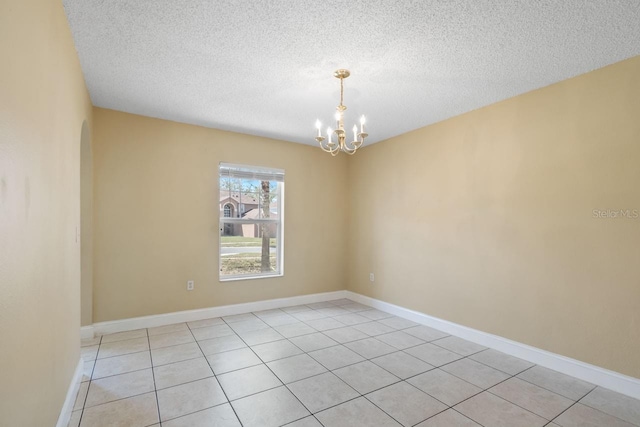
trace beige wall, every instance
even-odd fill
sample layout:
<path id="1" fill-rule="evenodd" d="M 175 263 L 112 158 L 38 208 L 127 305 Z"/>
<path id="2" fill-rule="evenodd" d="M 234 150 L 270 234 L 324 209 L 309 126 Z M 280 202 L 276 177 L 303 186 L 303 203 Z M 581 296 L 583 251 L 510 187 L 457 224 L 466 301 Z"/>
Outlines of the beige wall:
<path id="1" fill-rule="evenodd" d="M 350 211 L 360 213 L 349 224 L 350 250 L 358 254 L 348 274 L 350 290 L 640 378 L 640 219 L 594 219 L 593 209 L 640 209 L 640 56 L 629 60 L 365 148 L 349 161 Z M 376 273 L 375 283 L 369 283 L 369 272 Z"/>
<path id="2" fill-rule="evenodd" d="M 90 122 L 91 106 L 61 2 L 41 0 L 3 1 L 0 5 L 0 185 L 0 426 L 54 426 L 57 420 L 79 359 L 80 295 L 80 244 L 76 240 L 76 228 L 80 223 L 80 144 L 82 123 L 86 119 Z"/>
<path id="3" fill-rule="evenodd" d="M 94 322 L 253 301 L 345 289 L 346 195 L 346 157 L 334 158 L 314 147 L 182 124 L 96 108 L 94 114 L 93 148 L 94 153 Z M 285 276 L 277 278 L 223 282 L 218 281 L 218 165 L 221 161 L 285 169 Z M 195 280 L 195 291 L 186 292 L 186 282 L 189 278 Z"/>

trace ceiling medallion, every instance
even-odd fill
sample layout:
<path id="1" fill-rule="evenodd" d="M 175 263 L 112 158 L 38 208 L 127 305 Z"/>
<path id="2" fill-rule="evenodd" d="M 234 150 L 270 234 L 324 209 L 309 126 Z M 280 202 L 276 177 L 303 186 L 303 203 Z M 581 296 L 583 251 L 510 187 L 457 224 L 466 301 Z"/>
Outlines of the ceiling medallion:
<path id="1" fill-rule="evenodd" d="M 343 80 L 350 76 L 349 70 L 343 69 L 339 69 L 334 72 L 334 76 L 340 80 L 340 103 L 336 108 L 335 118 L 337 127 L 334 132 L 329 126 L 327 129 L 327 138 L 323 137 L 321 133 L 321 123 L 318 119 L 316 122 L 317 133 L 316 140 L 323 151 L 328 152 L 334 157 L 342 151 L 352 156 L 363 143 L 364 139 L 369 135 L 365 132 L 364 126 L 365 120 L 364 114 L 360 120 L 360 133 L 356 125 L 353 126 L 353 141 L 349 143 L 346 139 L 346 133 L 344 129 L 344 112 L 347 108 L 343 103 Z M 331 140 L 334 133 L 337 141 Z"/>

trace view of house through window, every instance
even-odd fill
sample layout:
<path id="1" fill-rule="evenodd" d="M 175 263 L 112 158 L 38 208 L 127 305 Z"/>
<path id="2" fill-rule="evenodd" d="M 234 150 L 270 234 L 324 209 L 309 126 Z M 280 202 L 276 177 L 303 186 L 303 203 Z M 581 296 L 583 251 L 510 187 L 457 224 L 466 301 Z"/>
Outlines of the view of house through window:
<path id="1" fill-rule="evenodd" d="M 251 166 L 220 163 L 219 169 L 220 267 L 220 280 L 283 275 L 282 239 L 283 223 L 284 170 Z"/>

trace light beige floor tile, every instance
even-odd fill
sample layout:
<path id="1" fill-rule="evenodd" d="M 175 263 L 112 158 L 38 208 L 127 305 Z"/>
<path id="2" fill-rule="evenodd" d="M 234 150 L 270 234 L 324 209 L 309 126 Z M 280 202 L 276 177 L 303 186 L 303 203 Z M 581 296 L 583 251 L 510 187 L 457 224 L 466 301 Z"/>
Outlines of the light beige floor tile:
<path id="1" fill-rule="evenodd" d="M 188 343 L 195 342 L 195 338 L 189 330 L 184 331 L 174 332 L 163 334 L 150 336 L 149 339 L 151 349 L 154 349 Z"/>
<path id="2" fill-rule="evenodd" d="M 468 356 L 479 352 L 488 349 L 485 347 L 455 336 L 449 336 L 444 338 L 433 341 L 431 343 L 464 356 Z"/>
<path id="3" fill-rule="evenodd" d="M 292 316 L 283 312 L 281 315 L 275 316 L 270 316 L 262 318 L 265 323 L 271 327 L 280 326 L 291 324 L 299 322 L 299 320 Z"/>
<path id="4" fill-rule="evenodd" d="M 400 379 L 369 361 L 365 361 L 360 363 L 341 368 L 332 372 L 361 394 L 365 394 L 389 385 L 399 381 Z"/>
<path id="5" fill-rule="evenodd" d="M 557 394 L 517 378 L 512 378 L 497 385 L 489 390 L 492 393 L 523 408 L 543 417 L 548 420 L 552 420 L 575 402 Z"/>
<path id="6" fill-rule="evenodd" d="M 155 392 L 149 393 L 100 405 L 85 409 L 82 416 L 81 427 L 119 427 L 148 426 L 158 422 L 158 410 Z"/>
<path id="7" fill-rule="evenodd" d="M 270 328 L 270 326 L 260 319 L 256 317 L 252 318 L 254 319 L 237 322 L 229 323 L 229 325 L 236 333 L 247 332 Z"/>
<path id="8" fill-rule="evenodd" d="M 506 354 L 492 349 L 488 349 L 470 356 L 470 358 L 481 363 L 502 371 L 511 375 L 515 375 L 533 366 L 534 364 L 526 361 Z"/>
<path id="9" fill-rule="evenodd" d="M 434 366 L 403 352 L 400 351 L 388 354 L 371 360 L 374 363 L 402 379 L 408 378 L 430 370 L 435 368 Z"/>
<path id="10" fill-rule="evenodd" d="M 304 352 L 287 340 L 283 340 L 257 345 L 252 347 L 256 354 L 266 363 L 275 360 L 299 354 Z"/>
<path id="11" fill-rule="evenodd" d="M 320 318 L 322 319 L 311 320 L 306 322 L 306 324 L 318 331 L 325 331 L 344 327 L 347 326 L 333 318 Z"/>
<path id="12" fill-rule="evenodd" d="M 452 409 L 449 409 L 417 425 L 416 427 L 481 427 L 480 425 L 463 415 Z"/>
<path id="13" fill-rule="evenodd" d="M 83 411 L 79 410 L 77 411 L 73 411 L 70 418 L 69 422 L 66 427 L 79 427 L 81 419 L 82 412 Z"/>
<path id="14" fill-rule="evenodd" d="M 316 418 L 312 416 L 308 416 L 308 417 L 302 419 L 286 425 L 286 427 L 323 427 L 320 423 Z"/>
<path id="15" fill-rule="evenodd" d="M 102 336 L 98 336 L 91 338 L 87 338 L 81 339 L 81 347 L 99 345 L 101 341 Z"/>
<path id="16" fill-rule="evenodd" d="M 347 310 L 342 307 L 336 307 L 334 306 L 330 308 L 325 308 L 317 310 L 320 313 L 329 317 L 339 316 L 341 315 L 350 314 L 351 312 Z"/>
<path id="17" fill-rule="evenodd" d="M 199 345 L 205 356 L 208 356 L 212 354 L 233 350 L 246 347 L 246 344 L 236 335 L 231 335 L 205 340 L 199 341 Z"/>
<path id="18" fill-rule="evenodd" d="M 597 387 L 579 402 L 581 403 L 629 422 L 640 426 L 640 401 L 619 393 L 601 387 Z"/>
<path id="19" fill-rule="evenodd" d="M 191 331 L 196 340 L 200 341 L 215 338 L 232 335 L 235 335 L 235 332 L 226 324 L 218 324 L 194 329 Z"/>
<path id="20" fill-rule="evenodd" d="M 333 317 L 335 319 L 344 324 L 350 326 L 365 323 L 371 322 L 371 320 L 363 316 L 361 316 L 356 313 L 352 313 Z"/>
<path id="21" fill-rule="evenodd" d="M 406 380 L 411 384 L 447 405 L 452 406 L 482 391 L 483 390 L 469 383 L 458 378 L 439 369 L 435 369 Z"/>
<path id="22" fill-rule="evenodd" d="M 404 350 L 407 353 L 434 366 L 441 366 L 462 358 L 463 356 L 440 347 L 434 345 L 430 343 L 421 345 Z"/>
<path id="23" fill-rule="evenodd" d="M 336 306 L 331 303 L 326 301 L 322 301 L 324 302 L 321 302 L 306 304 L 306 306 L 315 310 L 321 309 L 324 308 L 331 308 Z"/>
<path id="24" fill-rule="evenodd" d="M 486 389 L 495 385 L 511 377 L 507 374 L 467 358 L 442 366 L 441 369 L 464 380 L 481 388 Z"/>
<path id="25" fill-rule="evenodd" d="M 335 405 L 342 403 L 359 396 L 355 390 L 333 374 L 327 373 L 308 378 L 289 384 L 288 387 L 305 406 L 308 409 L 313 413 L 323 410 Z"/>
<path id="26" fill-rule="evenodd" d="M 291 393 L 286 387 L 280 387 L 256 394 L 231 402 L 234 408 L 244 427 L 272 427 L 281 426 L 309 415 L 309 413 Z"/>
<path id="27" fill-rule="evenodd" d="M 207 356 L 207 358 L 215 374 L 218 375 L 228 372 L 261 364 L 263 363 L 250 348 L 244 348 L 240 349 L 219 353 Z"/>
<path id="28" fill-rule="evenodd" d="M 369 308 L 368 310 L 359 312 L 358 314 L 368 318 L 368 319 L 373 320 L 379 320 L 391 317 L 393 317 L 393 315 L 389 313 L 375 309 L 371 309 Z"/>
<path id="29" fill-rule="evenodd" d="M 304 335 L 317 332 L 316 330 L 301 321 L 296 323 L 274 327 L 275 330 L 286 338 Z"/>
<path id="30" fill-rule="evenodd" d="M 344 343 L 358 340 L 368 338 L 368 335 L 351 327 L 343 327 L 338 329 L 326 330 L 325 329 L 324 334 L 339 343 Z"/>
<path id="31" fill-rule="evenodd" d="M 104 359 L 100 359 L 96 361 L 93 373 L 93 379 L 97 379 L 106 377 L 149 368 L 151 367 L 151 361 L 150 354 L 147 350 L 143 352 L 133 353 L 120 356 L 116 356 Z"/>
<path id="32" fill-rule="evenodd" d="M 294 345 L 306 352 L 309 352 L 336 345 L 338 344 L 337 342 L 322 333 L 318 332 L 317 333 L 295 337 L 289 339 Z"/>
<path id="33" fill-rule="evenodd" d="M 242 369 L 223 374 L 217 377 L 229 400 L 233 400 L 273 388 L 283 385 L 282 383 L 264 364 L 251 367 Z"/>
<path id="34" fill-rule="evenodd" d="M 326 368 L 332 370 L 363 361 L 366 359 L 351 350 L 341 345 L 310 352 L 309 355 L 312 357 Z"/>
<path id="35" fill-rule="evenodd" d="M 552 421 L 557 424 L 563 427 L 634 427 L 634 425 L 618 418 L 584 405 L 577 403 L 571 407 L 557 418 Z"/>
<path id="36" fill-rule="evenodd" d="M 419 326 L 419 324 L 410 320 L 395 316 L 384 319 L 378 321 L 383 324 L 398 330 L 412 327 Z"/>
<path id="37" fill-rule="evenodd" d="M 349 303 L 351 304 L 346 304 L 341 306 L 342 309 L 347 310 L 354 313 L 370 310 L 373 308 L 371 307 L 363 304 L 357 303 Z"/>
<path id="38" fill-rule="evenodd" d="M 165 388 L 213 376 L 212 370 L 204 357 L 187 360 L 153 368 L 155 377 L 156 388 L 159 390 Z"/>
<path id="39" fill-rule="evenodd" d="M 449 336 L 449 334 L 430 327 L 421 325 L 402 330 L 406 333 L 428 342 L 443 338 Z"/>
<path id="40" fill-rule="evenodd" d="M 238 334 L 243 341 L 248 345 L 251 346 L 284 339 L 284 337 L 275 330 L 271 328 L 257 330 L 244 332 L 238 332 Z"/>
<path id="41" fill-rule="evenodd" d="M 299 305 L 295 306 L 291 306 L 282 308 L 282 311 L 291 314 L 303 312 L 308 312 L 313 311 L 312 309 L 304 305 Z"/>
<path id="42" fill-rule="evenodd" d="M 355 325 L 352 327 L 370 336 L 376 336 L 392 332 L 397 330 L 378 321 L 374 321 L 372 322 Z"/>
<path id="43" fill-rule="evenodd" d="M 257 311 L 253 312 L 254 315 L 259 318 L 262 319 L 270 317 L 276 317 L 287 313 L 281 309 L 277 308 L 276 309 L 272 309 Z"/>
<path id="44" fill-rule="evenodd" d="M 257 317 L 251 313 L 245 313 L 243 314 L 233 315 L 227 316 L 223 316 L 222 318 L 225 322 L 230 323 L 252 320 L 257 319 Z"/>
<path id="45" fill-rule="evenodd" d="M 204 356 L 198 344 L 194 342 L 190 343 L 159 348 L 151 350 L 152 361 L 154 366 L 159 366 L 200 357 Z"/>
<path id="46" fill-rule="evenodd" d="M 461 413 L 479 423 L 486 426 L 505 427 L 541 427 L 547 424 L 549 421 L 492 394 L 487 392 L 483 392 L 455 406 L 456 410 Z"/>
<path id="47" fill-rule="evenodd" d="M 177 324 L 172 324 L 158 327 L 148 328 L 148 334 L 150 337 L 152 336 L 165 334 L 179 332 L 188 332 L 189 329 L 186 323 L 175 323 Z"/>
<path id="48" fill-rule="evenodd" d="M 101 342 L 103 344 L 110 343 L 118 341 L 128 340 L 138 338 L 147 338 L 147 329 L 139 329 L 137 330 L 127 331 L 110 334 L 104 335 Z"/>
<path id="49" fill-rule="evenodd" d="M 229 404 L 223 404 L 218 406 L 201 411 L 178 418 L 168 421 L 162 423 L 162 427 L 242 427 L 233 410 Z"/>
<path id="50" fill-rule="evenodd" d="M 399 424 L 377 407 L 363 397 L 355 399 L 315 414 L 324 427 L 345 427 L 349 426 L 368 427 L 397 427 L 401 425 Z"/>
<path id="51" fill-rule="evenodd" d="M 421 344 L 426 343 L 422 340 L 406 333 L 402 331 L 396 331 L 390 333 L 377 336 L 375 338 L 379 340 L 394 347 L 399 350 L 402 350 L 410 347 L 414 347 Z"/>
<path id="52" fill-rule="evenodd" d="M 73 408 L 73 411 L 81 410 L 84 406 L 88 391 L 90 382 L 82 382 L 80 385 Z"/>
<path id="53" fill-rule="evenodd" d="M 325 368 L 312 358 L 306 354 L 302 354 L 267 363 L 267 365 L 278 377 L 282 382 L 286 384 L 328 371 Z"/>
<path id="54" fill-rule="evenodd" d="M 367 395 L 366 398 L 372 402 L 404 426 L 409 427 L 414 425 L 434 415 L 447 409 L 448 407 L 420 390 L 405 382 L 399 382 L 374 392 Z"/>
<path id="55" fill-rule="evenodd" d="M 191 322 L 187 322 L 187 324 L 191 330 L 199 328 L 211 326 L 220 325 L 226 323 L 220 318 L 208 318 L 210 319 L 205 319 Z"/>
<path id="56" fill-rule="evenodd" d="M 345 298 L 340 299 L 328 301 L 333 305 L 336 306 L 340 306 L 348 304 L 354 303 L 355 301 Z"/>
<path id="57" fill-rule="evenodd" d="M 308 311 L 301 311 L 290 313 L 288 314 L 290 314 L 299 320 L 305 322 L 312 320 L 328 317 L 324 314 L 319 312 L 318 311 L 309 309 Z"/>
<path id="58" fill-rule="evenodd" d="M 227 400 L 219 384 L 215 377 L 211 377 L 191 382 L 157 391 L 157 395 L 161 420 L 162 422 L 208 408 L 227 402 Z"/>
<path id="59" fill-rule="evenodd" d="M 517 377 L 551 391 L 573 400 L 578 400 L 583 397 L 592 390 L 595 386 L 591 384 L 558 372 L 539 366 L 535 366 L 517 375 Z"/>
<path id="60" fill-rule="evenodd" d="M 354 351 L 366 359 L 369 359 L 377 357 L 397 351 L 397 349 L 374 338 L 369 338 L 361 340 L 350 342 L 343 345 Z"/>
<path id="61" fill-rule="evenodd" d="M 153 374 L 151 369 L 136 371 L 95 380 L 91 381 L 85 406 L 90 407 L 117 400 L 154 391 L 154 381 Z"/>
<path id="62" fill-rule="evenodd" d="M 137 338 L 101 344 L 98 354 L 98 359 L 123 355 L 126 354 L 149 350 L 149 342 L 147 337 L 140 338 Z"/>
<path id="63" fill-rule="evenodd" d="M 81 382 L 88 381 L 90 380 L 92 375 L 95 364 L 95 360 L 91 360 L 89 361 L 84 361 L 83 364 L 83 371 L 82 373 Z"/>
<path id="64" fill-rule="evenodd" d="M 91 346 L 81 347 L 81 358 L 85 361 L 91 361 L 96 359 L 99 349 L 99 345 L 95 345 Z"/>

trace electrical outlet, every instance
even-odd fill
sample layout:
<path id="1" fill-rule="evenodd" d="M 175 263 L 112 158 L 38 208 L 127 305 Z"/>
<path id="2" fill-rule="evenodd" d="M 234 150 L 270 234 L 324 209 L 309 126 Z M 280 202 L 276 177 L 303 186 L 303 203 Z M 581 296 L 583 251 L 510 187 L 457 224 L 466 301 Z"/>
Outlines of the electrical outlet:
<path id="1" fill-rule="evenodd" d="M 188 291 L 192 291 L 194 288 L 194 282 L 193 280 L 189 280 L 188 282 L 187 280 L 187 289 Z"/>
<path id="2" fill-rule="evenodd" d="M 375 278 L 375 277 L 374 273 L 370 273 L 369 277 L 370 281 L 370 282 L 374 282 Z"/>

